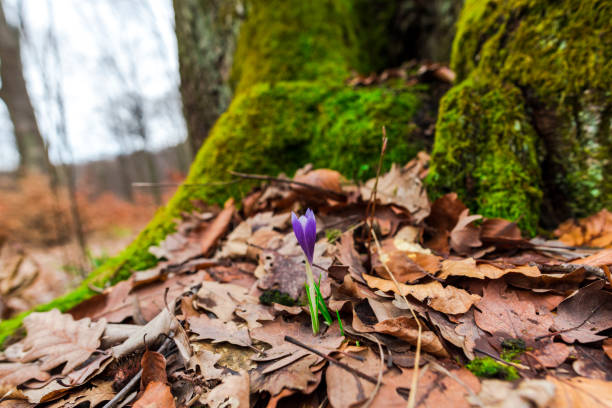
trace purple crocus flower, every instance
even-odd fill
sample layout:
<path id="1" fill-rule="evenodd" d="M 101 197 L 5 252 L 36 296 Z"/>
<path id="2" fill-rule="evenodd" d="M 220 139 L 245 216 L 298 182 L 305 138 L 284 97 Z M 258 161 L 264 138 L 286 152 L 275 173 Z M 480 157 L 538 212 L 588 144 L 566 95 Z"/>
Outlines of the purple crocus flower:
<path id="1" fill-rule="evenodd" d="M 294 233 L 310 265 L 313 262 L 314 248 L 316 240 L 316 222 L 314 214 L 311 209 L 307 209 L 305 215 L 298 218 L 292 211 L 292 221 Z"/>

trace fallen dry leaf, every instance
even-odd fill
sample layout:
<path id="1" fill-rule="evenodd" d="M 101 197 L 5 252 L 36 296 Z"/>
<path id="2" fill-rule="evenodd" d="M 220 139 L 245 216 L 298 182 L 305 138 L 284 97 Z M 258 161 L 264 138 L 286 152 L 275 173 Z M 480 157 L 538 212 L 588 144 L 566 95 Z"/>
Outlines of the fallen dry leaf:
<path id="1" fill-rule="evenodd" d="M 261 289 L 277 289 L 287 294 L 297 300 L 304 292 L 304 286 L 306 281 L 305 262 L 305 257 L 293 233 L 285 235 L 280 249 L 263 251 L 262 257 L 260 260 L 260 270 L 263 272 L 256 272 L 256 276 L 261 276 L 258 285 Z M 313 274 L 316 281 L 321 281 L 321 291 L 324 296 L 329 296 L 330 290 L 326 270 L 332 263 L 332 258 L 323 255 L 327 250 L 327 243 L 324 241 L 320 241 L 315 245 L 314 254 L 314 263 L 320 267 L 312 267 Z"/>
<path id="2" fill-rule="evenodd" d="M 248 289 L 238 285 L 211 281 L 205 281 L 196 295 L 195 303 L 198 307 L 211 312 L 219 319 L 224 322 L 232 320 L 236 307 L 242 303 L 256 303 L 257 299 L 248 295 Z"/>
<path id="3" fill-rule="evenodd" d="M 536 379 L 528 379 L 515 383 L 499 380 L 484 380 L 481 385 L 481 390 L 477 398 L 468 397 L 468 400 L 476 406 L 483 406 L 489 408 L 552 408 L 556 406 L 550 404 L 555 394 L 556 386 L 549 381 Z"/>
<path id="4" fill-rule="evenodd" d="M 251 372 L 251 391 L 267 391 L 272 396 L 278 395 L 285 388 L 296 390 L 305 391 L 314 385 L 317 385 L 321 380 L 322 375 L 321 371 L 313 372 L 311 368 L 319 359 L 316 355 L 303 355 L 300 359 L 271 372 L 263 373 L 270 363 L 266 363 L 258 364 L 258 368 Z"/>
<path id="5" fill-rule="evenodd" d="M 612 381 L 612 361 L 605 357 L 604 352 L 601 350 L 578 345 L 574 345 L 574 351 L 572 354 L 575 359 L 572 364 L 572 367 L 576 373 L 580 376 L 593 379 Z"/>
<path id="6" fill-rule="evenodd" d="M 106 323 L 103 319 L 93 324 L 89 318 L 75 321 L 70 315 L 61 313 L 56 308 L 48 312 L 30 314 L 23 321 L 28 334 L 24 340 L 11 346 L 11 350 L 20 349 L 19 362 L 26 363 L 39 360 L 41 370 L 50 370 L 65 363 L 61 372 L 63 376 L 69 373 L 76 367 L 87 360 L 100 344 L 100 338 L 105 329 Z M 10 350 L 6 353 L 11 354 Z"/>
<path id="7" fill-rule="evenodd" d="M 554 319 L 554 328 L 561 332 L 561 336 L 564 341 L 570 343 L 577 341 L 583 343 L 587 343 L 606 339 L 606 336 L 596 334 L 612 327 L 612 293 L 602 290 L 604 286 L 604 282 L 600 280 L 592 283 L 582 288 L 562 302 L 557 308 L 557 314 Z"/>
<path id="8" fill-rule="evenodd" d="M 612 382 L 578 377 L 566 379 L 552 377 L 547 375 L 546 380 L 555 385 L 556 391 L 554 397 L 550 402 L 548 407 L 553 408 L 571 408 L 612 407 Z"/>
<path id="9" fill-rule="evenodd" d="M 508 338 L 533 338 L 548 334 L 554 320 L 550 314 L 537 315 L 534 305 L 528 302 L 521 302 L 515 292 L 507 289 L 506 284 L 502 281 L 490 281 L 484 289 L 484 294 L 482 299 L 476 303 L 475 320 L 479 327 L 491 334 L 503 333 Z"/>
<path id="10" fill-rule="evenodd" d="M 401 168 L 394 163 L 389 172 L 379 177 L 376 196 L 378 201 L 383 204 L 392 204 L 406 209 L 411 215 L 417 223 L 421 221 L 429 215 L 430 211 L 430 206 L 426 191 L 422 182 L 417 175 L 412 171 Z M 361 189 L 361 196 L 364 201 L 368 202 L 377 179 L 369 179 Z"/>
<path id="11" fill-rule="evenodd" d="M 221 383 L 199 399 L 199 402 L 210 408 L 249 408 L 250 404 L 250 378 L 247 372 L 243 371 L 235 375 L 230 374 L 224 377 Z"/>
<path id="12" fill-rule="evenodd" d="M 148 384 L 141 397 L 133 404 L 133 408 L 174 408 L 175 406 L 174 398 L 171 393 L 170 388 L 167 384 L 154 381 Z"/>
<path id="13" fill-rule="evenodd" d="M 40 365 L 36 363 L 22 364 L 24 363 L 0 363 L 0 384 L 16 386 L 23 384 L 32 379 L 35 379 L 39 381 L 45 381 L 50 378 L 50 374 L 47 372 L 41 369 Z"/>
<path id="14" fill-rule="evenodd" d="M 434 309 L 441 312 L 449 314 L 459 314 L 467 312 L 473 304 L 479 300 L 480 296 L 468 293 L 467 291 L 449 285 L 444 288 L 440 282 L 434 281 L 424 284 L 410 285 L 400 284 L 399 289 L 404 296 L 409 295 L 427 304 Z M 379 278 L 369 275 L 364 275 L 364 278 L 371 288 L 379 289 L 385 292 L 393 291 L 398 294 L 398 290 L 393 281 Z"/>
<path id="15" fill-rule="evenodd" d="M 99 381 L 93 380 L 91 385 L 79 390 L 78 392 L 74 392 L 64 398 L 52 403 L 53 404 L 47 406 L 47 408 L 75 408 L 83 405 L 82 404 L 88 403 L 90 407 L 94 407 L 103 402 L 111 400 L 115 396 L 116 392 L 113 390 L 112 381 Z"/>
<path id="16" fill-rule="evenodd" d="M 222 356 L 209 350 L 201 349 L 203 350 L 196 350 L 192 356 L 188 363 L 188 367 L 202 375 L 205 380 L 218 379 L 222 377 L 223 370 L 215 367 L 215 365 Z"/>
<path id="17" fill-rule="evenodd" d="M 474 316 L 476 324 L 483 330 L 491 334 L 498 349 L 501 349 L 501 342 L 507 339 L 522 339 L 529 347 L 533 347 L 534 353 L 546 367 L 555 367 L 562 363 L 569 355 L 569 350 L 566 345 L 559 343 L 552 343 L 547 336 L 553 323 L 553 316 L 547 313 L 541 314 L 537 312 L 534 305 L 529 302 L 521 301 L 515 291 L 509 290 L 503 281 L 490 281 L 484 289 L 484 294 L 482 298 L 476 305 Z"/>
<path id="18" fill-rule="evenodd" d="M 186 318 L 189 325 L 189 330 L 197 335 L 197 339 L 206 339 L 213 340 L 213 343 L 226 342 L 240 346 L 251 346 L 251 340 L 246 326 L 242 327 L 238 326 L 234 321 L 225 321 L 208 317 L 205 313 L 199 316 Z"/>
<path id="19" fill-rule="evenodd" d="M 603 209 L 599 212 L 586 218 L 576 221 L 571 219 L 565 222 L 558 227 L 555 233 L 563 243 L 572 246 L 581 246 L 608 247 L 612 245 L 612 213 L 606 209 Z"/>
<path id="20" fill-rule="evenodd" d="M 610 249 L 606 249 L 598 252 L 585 258 L 577 259 L 571 262 L 573 264 L 587 265 L 591 266 L 600 267 L 608 265 L 612 265 L 612 248 Z"/>

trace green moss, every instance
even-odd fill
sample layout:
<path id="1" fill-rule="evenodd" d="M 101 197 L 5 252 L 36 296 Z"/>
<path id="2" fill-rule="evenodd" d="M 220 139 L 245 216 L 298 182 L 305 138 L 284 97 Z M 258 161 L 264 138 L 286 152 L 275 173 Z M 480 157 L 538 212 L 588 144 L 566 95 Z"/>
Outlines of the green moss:
<path id="1" fill-rule="evenodd" d="M 241 30 L 231 74 L 237 92 L 243 91 L 252 85 L 261 82 L 272 82 L 292 80 L 313 80 L 339 82 L 349 76 L 349 69 L 357 65 L 357 42 L 355 34 L 355 18 L 350 0 L 252 0 L 247 3 L 248 17 Z"/>
<path id="2" fill-rule="evenodd" d="M 457 33 L 453 46 L 451 66 L 461 81 L 476 77 L 485 78 L 504 88 L 511 84 L 523 95 L 516 98 L 526 115 L 525 124 L 529 123 L 541 140 L 540 159 L 542 182 L 540 189 L 544 191 L 544 216 L 550 218 L 549 226 L 569 216 L 583 216 L 612 204 L 612 181 L 605 175 L 612 171 L 612 141 L 610 124 L 612 87 L 612 4 L 604 0 L 565 0 L 553 3 L 543 0 L 467 0 L 457 26 Z M 473 116 L 463 116 L 454 111 L 447 113 L 440 111 L 441 116 L 450 113 L 453 117 L 440 117 L 441 121 L 461 121 L 474 120 Z M 485 114 L 505 118 L 504 106 L 494 111 L 490 110 Z M 494 116 L 482 117 L 482 121 L 490 122 Z"/>
<path id="3" fill-rule="evenodd" d="M 390 142 L 385 156 L 384 168 L 388 169 L 393 162 L 402 163 L 428 146 L 421 137 L 417 136 L 417 128 L 413 120 L 420 107 L 424 92 L 418 88 L 409 88 L 399 85 L 386 87 L 364 88 L 354 90 L 347 88 L 340 89 L 322 103 L 317 130 L 310 149 L 311 160 L 316 167 L 325 167 L 337 169 L 349 178 L 358 179 L 375 176 L 375 156 L 380 149 L 383 124 Z M 363 169 L 363 165 L 369 166 Z"/>
<path id="4" fill-rule="evenodd" d="M 265 305 L 271 305 L 274 303 L 276 303 L 287 306 L 294 306 L 296 303 L 295 299 L 294 299 L 288 294 L 275 289 L 267 290 L 262 293 L 259 298 L 260 302 Z"/>
<path id="5" fill-rule="evenodd" d="M 513 367 L 505 365 L 489 357 L 482 358 L 476 358 L 468 363 L 465 367 L 478 377 L 502 379 L 503 380 L 512 381 L 520 378 L 516 369 Z"/>
<path id="6" fill-rule="evenodd" d="M 542 194 L 538 154 L 538 139 L 529 121 L 523 105 L 521 92 L 511 85 L 479 77 L 477 72 L 447 93 L 441 102 L 432 157 L 432 164 L 426 181 L 433 199 L 448 192 L 457 192 L 472 210 L 487 217 L 500 217 L 518 221 L 521 228 L 530 233 L 536 230 Z"/>

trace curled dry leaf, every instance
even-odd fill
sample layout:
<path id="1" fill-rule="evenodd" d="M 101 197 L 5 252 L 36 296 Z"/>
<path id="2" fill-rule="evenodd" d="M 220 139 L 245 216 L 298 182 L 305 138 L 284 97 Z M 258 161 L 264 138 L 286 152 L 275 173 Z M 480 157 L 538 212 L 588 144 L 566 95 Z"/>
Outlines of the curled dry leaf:
<path id="1" fill-rule="evenodd" d="M 149 348 L 161 334 L 167 334 L 176 329 L 180 325 L 176 318 L 169 312 L 167 308 L 164 308 L 156 317 L 145 325 L 140 327 L 122 343 L 111 348 L 112 353 L 115 358 L 120 358 L 142 347 L 144 337 Z"/>
<path id="2" fill-rule="evenodd" d="M 366 271 L 361 261 L 359 253 L 355 249 L 354 244 L 353 231 L 347 231 L 341 235 L 339 240 L 335 243 L 335 255 L 342 264 L 348 266 L 351 277 L 358 282 L 365 283 L 362 276 Z"/>
<path id="3" fill-rule="evenodd" d="M 298 174 L 293 178 L 296 181 L 327 190 L 342 193 L 341 183 L 342 179 L 342 175 L 337 171 L 329 169 L 315 169 L 303 174 Z M 320 197 L 320 192 L 309 188 L 297 185 L 292 186 L 292 188 L 299 193 L 312 195 Z"/>
<path id="4" fill-rule="evenodd" d="M 474 294 L 470 294 L 466 291 L 449 285 L 444 288 L 440 282 L 434 281 L 424 284 L 411 285 L 399 284 L 400 295 L 409 295 L 427 304 L 434 309 L 443 313 L 452 314 L 459 314 L 467 312 L 473 304 L 479 300 L 480 296 Z M 364 278 L 370 287 L 375 289 L 379 289 L 385 292 L 392 291 L 398 294 L 398 290 L 393 281 L 379 278 L 364 274 Z"/>
<path id="5" fill-rule="evenodd" d="M 145 389 L 151 382 L 158 382 L 164 384 L 167 382 L 166 365 L 166 359 L 162 354 L 148 349 L 143 355 L 141 359 L 141 364 L 142 372 L 140 384 L 141 391 Z"/>
<path id="6" fill-rule="evenodd" d="M 459 254 L 464 255 L 468 254 L 475 248 L 482 246 L 482 243 L 479 238 L 480 234 L 479 228 L 472 224 L 473 222 L 482 218 L 482 215 L 468 215 L 470 210 L 466 209 L 462 211 L 456 224 L 450 233 L 450 245 L 453 250 Z"/>
<path id="7" fill-rule="evenodd" d="M 375 324 L 373 329 L 377 332 L 394 336 L 411 344 L 416 345 L 418 336 L 419 336 L 417 323 L 413 318 L 406 316 L 403 316 L 385 320 Z M 421 333 L 421 342 L 423 350 L 439 357 L 449 357 L 448 353 L 434 332 L 424 329 Z"/>
<path id="8" fill-rule="evenodd" d="M 575 341 L 586 343 L 604 340 L 607 336 L 600 335 L 596 334 L 612 327 L 612 293 L 603 290 L 604 282 L 600 280 L 592 283 L 582 288 L 562 302 L 557 309 L 557 314 L 554 320 L 554 328 L 561 332 L 561 337 L 565 342 L 572 343 Z"/>
<path id="9" fill-rule="evenodd" d="M 503 269 L 487 263 L 477 264 L 473 257 L 459 260 L 451 260 L 449 259 L 442 261 L 441 271 L 438 277 L 442 279 L 446 279 L 451 276 L 464 277 L 480 279 L 497 279 L 509 273 L 516 273 L 531 277 L 538 277 L 542 275 L 537 267 L 525 265 L 512 268 Z"/>
<path id="10" fill-rule="evenodd" d="M 425 221 L 434 231 L 430 239 L 426 241 L 426 246 L 439 253 L 444 254 L 448 254 L 450 250 L 449 242 L 451 230 L 455 227 L 461 213 L 468 208 L 458 199 L 457 193 L 449 193 L 437 199 L 431 206 L 431 212 Z"/>

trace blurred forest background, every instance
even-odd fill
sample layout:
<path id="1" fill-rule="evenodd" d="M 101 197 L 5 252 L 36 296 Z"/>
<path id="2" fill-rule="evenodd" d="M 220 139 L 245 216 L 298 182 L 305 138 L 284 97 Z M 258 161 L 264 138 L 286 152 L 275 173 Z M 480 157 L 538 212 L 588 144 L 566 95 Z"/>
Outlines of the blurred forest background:
<path id="1" fill-rule="evenodd" d="M 0 51 L 2 87 L 0 93 L 0 258 L 2 274 L 13 274 L 15 279 L 4 279 L 0 295 L 27 286 L 28 293 L 15 297 L 16 304 L 3 305 L 2 309 L 25 310 L 35 304 L 51 299 L 72 286 L 92 269 L 128 244 L 185 176 L 193 153 L 186 141 L 186 128 L 181 110 L 178 64 L 173 8 L 171 1 L 121 0 L 1 0 L 0 5 Z M 25 285 L 30 280 L 36 280 L 36 285 Z"/>

